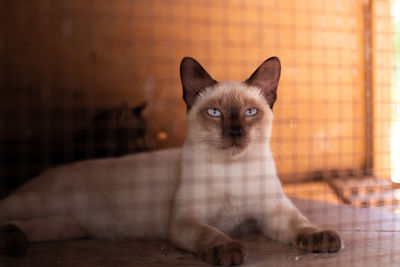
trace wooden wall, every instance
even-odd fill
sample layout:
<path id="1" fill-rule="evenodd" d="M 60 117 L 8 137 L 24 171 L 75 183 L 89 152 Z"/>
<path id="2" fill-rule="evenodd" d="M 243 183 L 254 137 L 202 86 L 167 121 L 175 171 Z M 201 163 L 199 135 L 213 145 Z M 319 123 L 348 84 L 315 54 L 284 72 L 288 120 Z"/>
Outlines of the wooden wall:
<path id="1" fill-rule="evenodd" d="M 396 103 L 392 93 L 394 80 L 393 75 L 396 69 L 395 60 L 394 32 L 395 30 L 391 15 L 391 1 L 387 0 L 381 1 L 372 1 L 372 49 L 373 89 L 373 129 L 374 145 L 373 149 L 374 161 L 374 174 L 380 177 L 390 178 L 392 173 L 392 164 L 395 163 L 397 169 L 398 163 L 397 159 L 392 163 L 391 156 L 399 157 L 398 151 L 394 154 L 391 150 L 392 137 L 398 139 L 398 136 L 391 136 L 392 117 L 394 109 L 396 108 Z"/>
<path id="2" fill-rule="evenodd" d="M 69 138 L 73 132 L 103 109 L 120 105 L 125 102 L 132 106 L 147 101 L 148 107 L 145 113 L 157 148 L 182 145 L 186 132 L 185 113 L 178 71 L 180 61 L 183 56 L 194 56 L 218 80 L 245 80 L 263 60 L 271 56 L 279 56 L 283 66 L 275 113 L 273 147 L 276 153 L 279 171 L 285 181 L 305 179 L 331 171 L 360 171 L 364 167 L 365 149 L 365 112 L 363 0 L 314 0 L 234 1 L 138 0 L 62 0 L 58 1 L 46 0 L 27 1 L 17 0 L 4 0 L 3 4 L 5 40 L 0 43 L 0 56 L 5 63 L 0 75 L 2 120 L 0 135 L 6 141 L 20 143 L 35 139 L 54 138 L 61 142 Z M 167 133 L 167 139 L 156 139 L 160 131 Z"/>

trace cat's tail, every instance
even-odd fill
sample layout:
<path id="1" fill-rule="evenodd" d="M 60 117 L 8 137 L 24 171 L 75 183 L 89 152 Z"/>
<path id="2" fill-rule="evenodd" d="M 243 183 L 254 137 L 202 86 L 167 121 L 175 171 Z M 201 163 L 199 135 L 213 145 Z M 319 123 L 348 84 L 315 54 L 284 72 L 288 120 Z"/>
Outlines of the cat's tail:
<path id="1" fill-rule="evenodd" d="M 16 226 L 11 224 L 7 224 L 0 227 L 0 246 L 1 250 L 5 252 L 7 256 L 14 257 L 20 257 L 26 254 L 27 250 L 28 250 L 29 244 L 26 234 L 22 231 Z"/>

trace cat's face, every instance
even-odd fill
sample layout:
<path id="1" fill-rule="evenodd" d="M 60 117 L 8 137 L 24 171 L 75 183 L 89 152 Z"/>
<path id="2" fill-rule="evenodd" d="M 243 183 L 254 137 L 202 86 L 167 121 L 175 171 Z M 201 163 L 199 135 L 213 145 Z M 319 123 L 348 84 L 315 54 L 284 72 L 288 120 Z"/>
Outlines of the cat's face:
<path id="1" fill-rule="evenodd" d="M 239 82 L 228 81 L 219 83 L 203 91 L 197 100 L 195 105 L 189 110 L 188 117 L 189 129 L 191 137 L 209 147 L 209 151 L 218 150 L 222 151 L 231 156 L 238 155 L 243 151 L 252 143 L 263 142 L 269 137 L 272 121 L 272 112 L 263 96 L 258 88 L 249 86 Z"/>
<path id="2" fill-rule="evenodd" d="M 221 152 L 227 156 L 233 157 L 239 155 L 248 148 L 250 144 L 262 143 L 268 141 L 270 136 L 273 115 L 271 110 L 276 98 L 276 90 L 280 72 L 280 64 L 278 59 L 274 58 L 265 61 L 247 81 L 243 82 L 227 81 L 219 83 L 212 79 L 198 63 L 192 59 L 185 58 L 181 65 L 181 74 L 184 91 L 184 97 L 188 110 L 189 137 L 198 144 L 205 146 L 211 152 Z"/>

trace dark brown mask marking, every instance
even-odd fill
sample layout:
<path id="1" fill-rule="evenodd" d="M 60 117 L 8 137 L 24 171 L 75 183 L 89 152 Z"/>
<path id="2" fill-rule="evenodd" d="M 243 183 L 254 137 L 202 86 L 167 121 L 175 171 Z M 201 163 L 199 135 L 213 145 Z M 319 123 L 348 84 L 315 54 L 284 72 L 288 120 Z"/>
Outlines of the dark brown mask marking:
<path id="1" fill-rule="evenodd" d="M 205 70 L 194 58 L 186 57 L 182 59 L 180 67 L 180 72 L 181 80 L 183 88 L 183 98 L 186 104 L 188 111 L 191 108 L 200 92 L 206 88 L 213 85 L 217 83 Z"/>
<path id="2" fill-rule="evenodd" d="M 251 86 L 255 86 L 261 89 L 266 99 L 269 104 L 271 109 L 272 109 L 275 102 L 277 98 L 277 88 L 280 76 L 281 68 L 280 60 L 276 57 L 271 57 L 262 63 L 256 70 L 245 82 L 247 84 Z"/>
<path id="3" fill-rule="evenodd" d="M 231 106 L 227 112 L 226 116 L 221 120 L 222 134 L 223 138 L 224 138 L 227 145 L 231 144 L 232 145 L 244 146 L 246 142 L 245 140 L 247 135 L 246 131 L 247 131 L 245 123 L 240 113 L 240 110 L 238 106 Z"/>

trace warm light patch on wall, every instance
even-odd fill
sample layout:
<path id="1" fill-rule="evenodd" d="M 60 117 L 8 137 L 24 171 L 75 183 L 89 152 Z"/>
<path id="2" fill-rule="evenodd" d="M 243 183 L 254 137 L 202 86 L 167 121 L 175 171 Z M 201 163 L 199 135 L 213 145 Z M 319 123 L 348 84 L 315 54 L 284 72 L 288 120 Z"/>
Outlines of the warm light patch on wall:
<path id="1" fill-rule="evenodd" d="M 391 147 L 391 178 L 393 182 L 400 183 L 400 66 L 400 4 L 400 0 L 392 0 L 392 16 L 394 24 L 395 34 L 394 38 L 395 42 L 395 66 L 393 74 L 392 88 L 391 92 L 392 112 L 391 135 L 390 145 Z"/>

